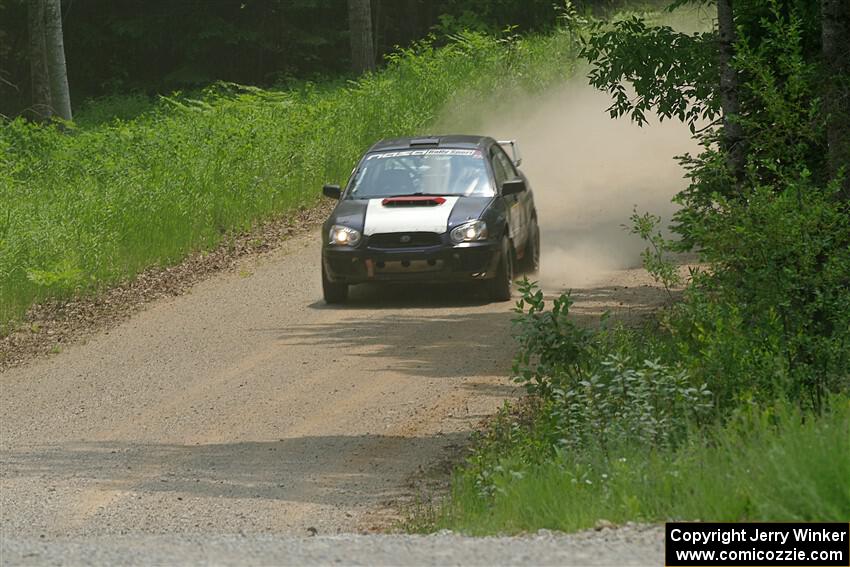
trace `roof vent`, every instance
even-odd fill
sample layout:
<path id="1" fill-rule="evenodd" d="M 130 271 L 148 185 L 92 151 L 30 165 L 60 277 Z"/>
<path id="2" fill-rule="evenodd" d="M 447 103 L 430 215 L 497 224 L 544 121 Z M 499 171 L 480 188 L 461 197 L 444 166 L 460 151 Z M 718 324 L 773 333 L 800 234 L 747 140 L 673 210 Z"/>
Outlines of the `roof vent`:
<path id="1" fill-rule="evenodd" d="M 433 146 L 439 146 L 439 138 L 419 138 L 417 139 L 412 139 L 410 142 L 410 147 Z"/>

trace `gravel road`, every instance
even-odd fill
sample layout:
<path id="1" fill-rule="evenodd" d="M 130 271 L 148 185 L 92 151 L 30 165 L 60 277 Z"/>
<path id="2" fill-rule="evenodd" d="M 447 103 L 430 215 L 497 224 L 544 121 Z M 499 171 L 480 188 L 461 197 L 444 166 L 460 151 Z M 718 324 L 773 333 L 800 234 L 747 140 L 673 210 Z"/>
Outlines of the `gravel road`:
<path id="1" fill-rule="evenodd" d="M 488 565 L 622 566 L 663 564 L 663 528 L 649 526 L 627 526 L 616 529 L 561 535 L 543 533 L 523 538 L 509 537 L 471 538 L 448 534 L 425 536 L 377 535 L 349 535 L 302 537 L 258 535 L 254 536 L 136 536 L 91 537 L 81 541 L 61 539 L 47 542 L 15 539 L 0 544 L 0 551 L 10 564 L 37 565 L 84 564 L 88 565 L 191 564 L 206 565 Z"/>
<path id="2" fill-rule="evenodd" d="M 315 268 L 319 254 L 313 235 L 306 235 L 199 284 L 184 296 L 156 302 L 129 320 L 57 355 L 0 373 L 0 560 L 3 564 L 156 563 L 493 563 L 622 564 L 626 561 L 656 563 L 660 553 L 658 533 L 630 530 L 571 536 L 479 540 L 449 535 L 434 537 L 350 535 L 390 528 L 416 493 L 413 482 L 456 455 L 472 428 L 518 391 L 504 376 L 511 360 L 510 304 L 489 304 L 482 298 L 450 289 L 357 289 L 350 304 L 334 308 L 323 304 Z M 578 318 L 612 307 L 638 312 L 651 307 L 656 289 L 635 287 L 642 277 L 637 271 L 622 271 L 599 287 L 576 291 Z"/>
<path id="3" fill-rule="evenodd" d="M 366 290 L 346 306 L 331 308 L 323 304 L 316 270 L 318 251 L 313 234 L 288 241 L 281 249 L 196 285 L 188 295 L 156 303 L 124 324 L 53 357 L 1 374 L 3 393 L 0 403 L 2 487 L 0 494 L 0 522 L 5 533 L 45 535 L 148 533 L 304 533 L 310 527 L 322 534 L 364 530 L 392 522 L 398 499 L 408 495 L 411 475 L 448 457 L 464 440 L 470 428 L 517 391 L 503 376 L 510 362 L 509 307 L 445 290 L 422 300 L 423 290 Z"/>

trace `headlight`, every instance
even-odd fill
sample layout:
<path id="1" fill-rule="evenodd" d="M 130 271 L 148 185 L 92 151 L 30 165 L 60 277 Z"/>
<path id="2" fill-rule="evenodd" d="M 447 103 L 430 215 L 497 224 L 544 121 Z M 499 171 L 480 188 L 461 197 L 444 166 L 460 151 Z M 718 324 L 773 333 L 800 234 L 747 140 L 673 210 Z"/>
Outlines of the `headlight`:
<path id="1" fill-rule="evenodd" d="M 348 246 L 353 247 L 358 245 L 361 239 L 361 233 L 354 229 L 347 227 L 338 225 L 334 225 L 331 229 L 329 235 L 329 241 L 331 245 Z"/>
<path id="2" fill-rule="evenodd" d="M 469 242 L 483 240 L 488 237 L 487 227 L 485 221 L 475 220 L 476 221 L 467 222 L 452 229 L 450 236 L 451 240 L 455 243 Z"/>

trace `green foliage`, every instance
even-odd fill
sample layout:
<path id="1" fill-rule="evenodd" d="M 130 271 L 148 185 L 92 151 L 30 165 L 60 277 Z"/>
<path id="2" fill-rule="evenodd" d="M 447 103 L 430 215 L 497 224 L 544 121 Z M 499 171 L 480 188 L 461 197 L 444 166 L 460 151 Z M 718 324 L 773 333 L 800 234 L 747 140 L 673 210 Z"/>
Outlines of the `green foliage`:
<path id="1" fill-rule="evenodd" d="M 668 295 L 672 299 L 671 288 L 679 285 L 683 282 L 677 266 L 670 256 L 673 244 L 665 238 L 658 228 L 661 222 L 661 218 L 650 213 L 638 214 L 636 209 L 630 218 L 632 224 L 629 229 L 631 233 L 637 235 L 650 245 L 641 253 L 643 266 L 656 282 L 662 284 Z"/>
<path id="2" fill-rule="evenodd" d="M 846 459 L 828 461 L 835 450 L 850 455 L 848 432 L 850 381 L 850 218 L 841 202 L 804 179 L 781 193 L 773 186 L 753 191 L 747 202 L 717 196 L 712 211 L 699 216 L 693 226 L 709 269 L 693 273 L 683 301 L 661 315 L 659 328 L 641 333 L 619 327 L 590 333 L 569 319 L 570 295 L 559 296 L 547 313 L 541 292 L 523 281 L 515 322 L 519 347 L 514 374 L 538 397 L 525 414 L 513 418 L 505 412 L 479 441 L 466 466 L 458 472 L 452 496 L 437 525 L 476 532 L 587 528 L 600 518 L 617 521 L 681 519 L 747 520 L 839 518 L 850 509 L 850 492 L 832 485 L 850 466 Z M 634 214 L 632 231 L 655 244 L 643 256 L 648 269 L 663 281 L 669 263 L 662 258 L 669 244 L 657 230 L 657 217 Z"/>
<path id="3" fill-rule="evenodd" d="M 707 32 L 688 34 L 677 31 L 669 26 L 651 26 L 639 15 L 611 23 L 598 22 L 593 25 L 580 55 L 593 65 L 589 75 L 590 84 L 611 94 L 614 100 L 609 110 L 612 118 L 627 115 L 639 125 L 646 123 L 646 113 L 654 112 L 662 119 L 676 118 L 686 123 L 694 130 L 698 121 L 713 120 L 719 114 L 719 104 L 715 90 L 717 71 L 711 47 L 716 40 L 713 33 Z M 637 96 L 633 96 L 628 89 L 630 84 Z"/>
<path id="4" fill-rule="evenodd" d="M 700 156 L 682 158 L 692 184 L 676 198 L 681 207 L 673 229 L 684 238 L 675 248 L 699 250 L 701 262 L 709 266 L 692 280 L 683 303 L 665 321 L 677 359 L 710 388 L 723 408 L 751 399 L 763 404 L 778 397 L 820 412 L 825 394 L 848 387 L 848 325 L 850 228 L 846 205 L 826 176 L 823 115 L 819 108 L 818 61 L 813 58 L 811 16 L 804 2 L 770 1 L 735 3 L 740 35 L 733 64 L 740 77 L 741 114 L 730 118 L 742 126 L 746 147 L 746 169 L 743 181 L 734 179 L 728 168 L 720 129 L 711 127 L 695 135 L 705 149 Z M 597 65 L 590 77 L 594 85 L 623 94 L 622 80 L 628 81 L 638 94 L 636 99 L 615 95 L 616 116 L 627 113 L 640 122 L 644 112 L 651 109 L 669 118 L 673 102 L 692 88 L 673 114 L 692 125 L 698 109 L 715 108 L 716 71 L 706 73 L 692 51 L 711 57 L 711 48 L 682 44 L 683 38 L 668 29 L 647 26 L 638 20 L 616 24 L 612 30 L 596 29 L 583 53 Z M 644 266 L 666 287 L 675 270 L 662 259 L 666 244 L 647 215 L 632 217 L 635 232 L 651 244 L 644 256 Z M 666 70 L 671 62 L 677 62 L 679 74 L 656 73 L 653 69 Z"/>
<path id="5" fill-rule="evenodd" d="M 735 64 L 743 80 L 741 93 L 750 108 L 738 118 L 747 136 L 748 156 L 748 184 L 755 187 L 792 182 L 811 173 L 824 171 L 825 133 L 819 96 L 822 90 L 816 65 L 806 61 L 801 18 L 793 11 L 785 14 L 778 0 L 768 2 L 767 13 L 760 23 L 761 38 L 758 42 L 744 35 L 738 43 Z M 821 175 L 816 176 L 816 182 L 825 184 L 826 179 Z"/>
<path id="6" fill-rule="evenodd" d="M 820 185 L 826 185 L 824 114 L 820 108 L 820 60 L 817 50 L 819 23 L 811 1 L 755 0 L 735 4 L 735 15 L 739 38 L 733 63 L 741 84 L 736 94 L 740 104 L 740 114 L 728 119 L 741 125 L 746 146 L 747 178 L 743 184 L 730 175 L 723 151 L 723 131 L 719 123 L 719 72 L 716 55 L 716 31 L 691 34 L 682 33 L 665 26 L 649 25 L 643 16 L 608 24 L 596 23 L 581 53 L 593 66 L 589 76 L 591 84 L 612 94 L 614 100 L 610 110 L 612 117 L 629 116 L 640 125 L 646 122 L 646 113 L 655 112 L 661 119 L 676 118 L 689 125 L 704 149 L 698 157 L 685 155 L 682 161 L 689 171 L 692 185 L 678 197 L 683 208 L 678 217 L 678 229 L 688 245 L 698 245 L 689 233 L 689 219 L 711 205 L 712 195 L 740 196 L 742 187 L 771 184 L 784 178 L 795 179 L 807 171 Z"/>
<path id="7" fill-rule="evenodd" d="M 743 107 L 742 113 L 734 118 L 742 127 L 746 144 L 746 168 L 744 181 L 735 180 L 730 174 L 722 147 L 722 129 L 707 129 L 697 137 L 704 151 L 697 157 L 686 155 L 681 158 L 692 184 L 675 199 L 683 207 L 677 214 L 674 230 L 683 237 L 682 247 L 701 248 L 700 235 L 695 227 L 703 216 L 712 214 L 718 196 L 738 200 L 745 208 L 749 192 L 770 186 L 781 192 L 791 185 L 799 186 L 802 180 L 812 191 L 830 192 L 826 164 L 825 132 L 819 95 L 822 90 L 818 80 L 818 65 L 806 60 L 806 39 L 800 31 L 805 26 L 796 12 L 784 14 L 776 2 L 770 1 L 766 13 L 750 31 L 758 31 L 757 40 L 746 34 L 739 42 L 734 64 L 741 78 L 739 93 Z"/>
<path id="8" fill-rule="evenodd" d="M 272 91 L 220 82 L 194 95 L 163 96 L 156 105 L 144 112 L 146 101 L 137 97 L 105 100 L 102 114 L 95 105 L 82 115 L 88 126 L 70 127 L 65 133 L 16 119 L 0 127 L 0 325 L 20 316 L 33 301 L 94 290 L 135 274 L 149 266 L 177 262 L 189 252 L 214 246 L 230 231 L 248 229 L 257 221 L 316 203 L 323 182 L 344 182 L 359 155 L 377 139 L 426 131 L 447 101 L 505 90 L 537 89 L 563 77 L 571 68 L 574 47 L 567 36 L 503 40 L 469 32 L 441 49 L 426 41 L 389 56 L 386 69 L 353 82 L 306 83 L 286 91 Z M 106 118 L 118 114 L 123 99 L 128 120 Z"/>
<path id="9" fill-rule="evenodd" d="M 75 116 L 82 101 L 107 96 L 167 93 L 176 89 L 195 90 L 218 80 L 268 87 L 288 84 L 293 80 L 317 80 L 321 77 L 345 75 L 350 69 L 349 23 L 346 0 L 147 0 L 143 3 L 108 0 L 87 0 L 66 8 L 62 22 Z M 398 46 L 407 47 L 432 33 L 451 35 L 467 30 L 495 33 L 514 25 L 524 34 L 551 31 L 556 25 L 556 8 L 551 0 L 494 0 L 483 3 L 472 0 L 397 0 L 372 3 L 373 40 L 378 63 Z M 13 117 L 26 112 L 32 103 L 27 55 L 27 1 L 0 2 L 0 114 Z"/>
<path id="10" fill-rule="evenodd" d="M 65 289 L 76 289 L 82 282 L 84 278 L 83 272 L 68 258 L 63 258 L 58 265 L 46 270 L 33 268 L 26 270 L 26 276 L 28 280 L 37 286 L 48 288 Z"/>
<path id="11" fill-rule="evenodd" d="M 553 435 L 557 438 L 557 446 L 565 451 L 574 452 L 592 448 L 607 453 L 629 445 L 657 448 L 676 445 L 685 437 L 692 423 L 698 423 L 713 412 L 712 394 L 704 384 L 698 387 L 693 386 L 688 372 L 662 363 L 657 359 L 639 362 L 623 355 L 609 354 L 598 361 L 598 366 L 585 380 L 553 390 L 551 415 Z"/>
<path id="12" fill-rule="evenodd" d="M 555 299 L 551 311 L 546 311 L 542 293 L 532 282 L 524 281 L 518 284 L 522 295 L 516 306 L 515 335 L 520 346 L 514 365 L 515 380 L 544 400 L 547 427 L 541 433 L 544 444 L 557 450 L 582 451 L 591 448 L 605 452 L 610 448 L 631 444 L 645 444 L 649 446 L 674 445 L 683 438 L 692 423 L 699 423 L 712 412 L 711 393 L 704 384 L 695 384 L 687 371 L 664 363 L 654 356 L 651 344 L 644 352 L 636 348 L 637 338 L 633 331 L 619 328 L 594 333 L 577 325 L 569 319 L 570 298 L 568 293 Z"/>
<path id="13" fill-rule="evenodd" d="M 519 348 L 514 363 L 513 372 L 516 381 L 524 384 L 529 393 L 536 393 L 544 396 L 551 395 L 553 389 L 561 388 L 564 383 L 577 383 L 585 378 L 585 367 L 592 354 L 592 333 L 576 324 L 568 318 L 572 301 L 568 293 L 555 299 L 551 311 L 546 311 L 543 292 L 525 278 L 518 286 L 521 296 L 514 310 L 519 315 L 513 319 L 515 335 Z"/>
<path id="14" fill-rule="evenodd" d="M 850 388 L 850 219 L 844 206 L 830 195 L 802 180 L 779 194 L 773 186 L 755 190 L 745 205 L 734 200 L 718 199 L 715 207 L 691 226 L 703 246 L 702 257 L 712 266 L 711 272 L 703 275 L 690 287 L 687 300 L 678 306 L 667 323 L 689 365 L 705 379 L 724 405 L 746 397 L 764 402 L 780 397 L 819 412 L 826 393 Z"/>
<path id="15" fill-rule="evenodd" d="M 431 28 L 442 34 L 451 35 L 464 31 L 477 31 L 489 33 L 497 33 L 509 26 L 517 27 L 524 31 L 531 30 L 549 31 L 554 26 L 559 4 L 550 0 L 534 0 L 519 2 L 515 0 L 493 0 L 483 3 L 476 0 L 442 0 L 438 8 L 440 12 L 437 17 L 438 22 Z M 405 14 L 408 18 L 411 14 Z"/>
<path id="16" fill-rule="evenodd" d="M 850 400 L 843 398 L 834 401 L 833 410 L 816 420 L 804 419 L 798 412 L 781 407 L 770 411 L 745 413 L 727 425 L 692 437 L 687 445 L 646 450 L 643 446 L 625 447 L 614 457 L 605 454 L 563 452 L 556 458 L 533 464 L 523 460 L 522 437 L 514 434 L 512 446 L 503 444 L 491 456 L 498 464 L 490 468 L 488 496 L 482 497 L 475 475 L 465 472 L 455 477 L 451 499 L 435 517 L 430 529 L 448 528 L 474 534 L 530 532 L 542 528 L 571 531 L 593 527 L 602 518 L 619 524 L 629 521 L 658 522 L 673 520 L 733 521 L 845 521 L 850 511 L 850 412 Z"/>
<path id="17" fill-rule="evenodd" d="M 707 149 L 699 158 L 687 161 L 693 184 L 677 198 L 684 207 L 677 216 L 676 231 L 684 236 L 684 245 L 696 247 L 710 268 L 691 284 L 687 299 L 668 324 L 691 368 L 702 375 L 723 405 L 733 405 L 745 399 L 764 403 L 779 397 L 819 413 L 827 393 L 847 389 L 850 382 L 850 229 L 847 204 L 840 199 L 836 183 L 826 181 L 823 157 L 823 127 L 818 109 L 816 66 L 806 61 L 805 25 L 796 10 L 786 11 L 774 0 L 770 1 L 758 26 L 756 39 L 744 34 L 738 45 L 735 63 L 743 79 L 741 94 L 748 108 L 739 118 L 747 139 L 747 165 L 744 184 L 736 186 L 726 173 L 723 154 L 711 146 L 712 136 L 703 140 Z"/>
<path id="18" fill-rule="evenodd" d="M 107 95 L 93 100 L 89 100 L 79 106 L 74 113 L 74 123 L 83 129 L 107 124 L 114 121 L 130 121 L 144 114 L 155 110 L 157 102 L 156 98 L 138 94 L 131 94 L 127 95 Z"/>

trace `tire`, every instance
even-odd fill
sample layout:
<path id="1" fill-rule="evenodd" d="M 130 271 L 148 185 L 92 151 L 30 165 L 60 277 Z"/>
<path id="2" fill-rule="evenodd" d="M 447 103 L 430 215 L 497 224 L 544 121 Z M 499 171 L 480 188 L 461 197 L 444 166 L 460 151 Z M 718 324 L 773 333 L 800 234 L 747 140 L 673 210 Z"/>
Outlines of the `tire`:
<path id="1" fill-rule="evenodd" d="M 491 300 L 499 302 L 510 301 L 514 274 L 514 264 L 510 244 L 506 236 L 502 242 L 502 251 L 500 255 L 497 271 L 495 277 L 488 281 Z"/>
<path id="2" fill-rule="evenodd" d="M 332 282 L 327 279 L 323 261 L 322 268 L 322 281 L 323 295 L 324 299 L 327 304 L 336 304 L 345 302 L 348 297 L 348 284 Z"/>
<path id="3" fill-rule="evenodd" d="M 528 243 L 522 260 L 521 271 L 528 274 L 535 274 L 539 272 L 540 266 L 540 231 L 536 219 L 533 219 L 529 228 Z"/>

